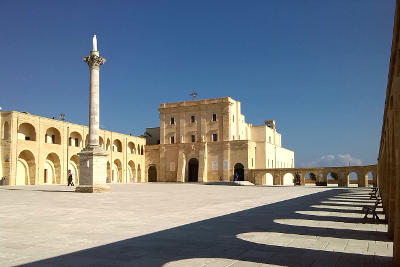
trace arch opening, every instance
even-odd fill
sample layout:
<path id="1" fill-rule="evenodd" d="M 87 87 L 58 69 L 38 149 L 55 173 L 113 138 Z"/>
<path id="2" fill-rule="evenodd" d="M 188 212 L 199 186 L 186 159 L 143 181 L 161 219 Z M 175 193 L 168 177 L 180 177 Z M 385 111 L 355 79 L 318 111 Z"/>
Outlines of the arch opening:
<path id="1" fill-rule="evenodd" d="M 155 165 L 150 165 L 148 171 L 148 182 L 157 182 L 157 170 Z"/>
<path id="2" fill-rule="evenodd" d="M 199 163 L 197 159 L 195 158 L 191 158 L 188 163 L 188 182 L 198 182 L 198 169 Z"/>
<path id="3" fill-rule="evenodd" d="M 109 161 L 107 161 L 107 178 L 106 182 L 109 183 L 111 183 L 111 166 Z"/>
<path id="4" fill-rule="evenodd" d="M 8 121 L 4 122 L 2 129 L 2 139 L 7 140 L 10 138 L 10 127 L 8 122 L 6 122 Z"/>
<path id="5" fill-rule="evenodd" d="M 100 135 L 99 138 L 99 146 L 104 149 L 105 149 L 104 144 L 104 140 Z"/>
<path id="6" fill-rule="evenodd" d="M 113 142 L 113 144 L 112 148 L 113 152 L 122 152 L 122 144 L 120 140 L 119 139 L 115 139 Z"/>
<path id="7" fill-rule="evenodd" d="M 34 156 L 32 152 L 28 150 L 25 150 L 20 153 L 18 157 L 17 166 L 16 185 L 33 185 L 35 184 L 36 174 L 36 165 Z"/>
<path id="8" fill-rule="evenodd" d="M 339 174 L 336 172 L 329 172 L 327 175 L 327 184 L 333 186 L 338 186 L 339 184 Z"/>
<path id="9" fill-rule="evenodd" d="M 136 150 L 135 152 L 135 146 L 133 142 L 129 142 L 128 145 L 128 154 L 135 154 Z"/>
<path id="10" fill-rule="evenodd" d="M 60 184 L 61 182 L 61 169 L 60 160 L 57 154 L 55 153 L 50 153 L 46 158 L 44 170 L 44 178 L 43 183 Z"/>
<path id="11" fill-rule="evenodd" d="M 236 163 L 234 166 L 234 177 L 236 177 L 236 180 L 239 181 L 244 181 L 244 168 L 243 164 L 239 163 Z"/>
<path id="12" fill-rule="evenodd" d="M 367 186 L 372 185 L 373 185 L 374 176 L 373 175 L 372 171 L 368 171 L 366 174 L 366 179 L 368 184 L 367 185 Z"/>
<path id="13" fill-rule="evenodd" d="M 349 183 L 352 186 L 358 186 L 359 181 L 358 180 L 358 174 L 354 171 L 353 171 L 349 173 L 347 177 L 348 177 Z"/>
<path id="14" fill-rule="evenodd" d="M 266 183 L 264 184 L 269 185 L 273 185 L 273 179 L 274 181 L 273 176 L 271 173 L 266 173 L 265 175 Z"/>
<path id="15" fill-rule="evenodd" d="M 110 151 L 111 145 L 110 139 L 107 139 L 106 146 L 106 151 Z"/>
<path id="16" fill-rule="evenodd" d="M 307 172 L 304 177 L 305 179 L 305 183 L 314 184 L 315 184 L 317 179 L 317 175 L 313 172 Z"/>
<path id="17" fill-rule="evenodd" d="M 291 173 L 285 173 L 283 177 L 283 185 L 294 185 L 294 175 Z"/>
<path id="18" fill-rule="evenodd" d="M 69 166 L 68 164 L 68 169 L 72 171 L 71 172 L 73 177 L 74 184 L 79 184 L 79 157 L 76 153 L 76 155 L 73 155 L 70 159 Z"/>
<path id="19" fill-rule="evenodd" d="M 135 182 L 136 177 L 136 173 L 135 164 L 132 160 L 128 162 L 129 179 L 130 182 Z"/>
<path id="20" fill-rule="evenodd" d="M 28 123 L 23 123 L 19 125 L 18 130 L 18 138 L 19 140 L 36 141 L 36 133 L 35 128 L 32 124 Z"/>
<path id="21" fill-rule="evenodd" d="M 59 130 L 53 127 L 51 127 L 46 130 L 45 139 L 45 143 L 50 144 L 56 144 L 60 145 L 61 143 L 61 135 Z"/>
<path id="22" fill-rule="evenodd" d="M 116 159 L 113 164 L 112 173 L 112 183 L 122 183 L 122 165 L 120 160 L 118 159 Z"/>
<path id="23" fill-rule="evenodd" d="M 77 147 L 81 147 L 82 145 L 82 136 L 77 132 L 73 132 L 70 134 L 69 141 L 69 146 Z"/>

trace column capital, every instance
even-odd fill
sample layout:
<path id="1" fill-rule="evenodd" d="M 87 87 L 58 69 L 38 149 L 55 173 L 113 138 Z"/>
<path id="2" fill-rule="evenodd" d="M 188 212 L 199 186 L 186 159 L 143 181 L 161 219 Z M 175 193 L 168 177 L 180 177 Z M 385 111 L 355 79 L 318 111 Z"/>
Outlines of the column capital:
<path id="1" fill-rule="evenodd" d="M 86 62 L 88 64 L 89 68 L 99 69 L 101 65 L 105 63 L 106 61 L 106 59 L 97 55 L 93 54 L 89 55 L 91 56 L 86 56 L 82 58 L 84 62 Z"/>

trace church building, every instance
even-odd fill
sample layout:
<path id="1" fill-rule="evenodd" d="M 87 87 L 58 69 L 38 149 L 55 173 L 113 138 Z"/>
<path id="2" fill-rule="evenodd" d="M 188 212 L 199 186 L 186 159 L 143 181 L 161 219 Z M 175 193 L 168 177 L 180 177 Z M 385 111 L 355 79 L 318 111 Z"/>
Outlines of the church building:
<path id="1" fill-rule="evenodd" d="M 281 168 L 294 168 L 294 152 L 281 146 L 281 136 L 276 129 L 275 120 L 266 120 L 263 125 L 254 126 L 246 122 L 244 116 L 241 112 L 241 103 L 229 97 L 160 104 L 159 110 L 160 127 L 146 129 L 146 168 L 149 181 L 178 182 L 202 182 L 244 180 L 246 176 L 246 171 L 250 169 Z"/>

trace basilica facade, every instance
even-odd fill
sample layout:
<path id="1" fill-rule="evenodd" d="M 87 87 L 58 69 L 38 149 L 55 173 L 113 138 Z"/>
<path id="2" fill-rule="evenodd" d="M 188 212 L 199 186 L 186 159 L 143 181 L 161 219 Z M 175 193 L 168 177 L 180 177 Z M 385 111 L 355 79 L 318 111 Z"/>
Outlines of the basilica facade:
<path id="1" fill-rule="evenodd" d="M 248 171 L 252 169 L 279 168 L 294 168 L 294 152 L 281 146 L 281 136 L 276 129 L 275 120 L 266 120 L 264 124 L 255 126 L 246 122 L 244 116 L 241 112 L 241 103 L 229 97 L 218 98 L 161 104 L 159 109 L 160 127 L 146 129 L 145 135 L 147 140 L 146 151 L 146 166 L 149 181 L 178 182 L 203 182 L 245 180 Z"/>

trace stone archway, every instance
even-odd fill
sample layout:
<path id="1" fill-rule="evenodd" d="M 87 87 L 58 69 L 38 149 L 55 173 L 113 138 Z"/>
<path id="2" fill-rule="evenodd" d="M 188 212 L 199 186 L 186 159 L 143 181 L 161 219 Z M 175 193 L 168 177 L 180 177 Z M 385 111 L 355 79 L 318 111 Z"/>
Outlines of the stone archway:
<path id="1" fill-rule="evenodd" d="M 188 182 L 198 182 L 198 169 L 199 163 L 197 159 L 195 158 L 191 158 L 188 163 Z"/>
<path id="2" fill-rule="evenodd" d="M 45 179 L 47 174 L 47 181 L 43 181 L 46 183 L 57 184 L 61 184 L 61 168 L 59 156 L 55 153 L 50 153 L 46 158 L 44 169 L 44 179 Z"/>
<path id="3" fill-rule="evenodd" d="M 6 121 L 3 125 L 3 130 L 2 139 L 5 139 L 6 140 L 10 138 L 10 127 L 8 122 Z"/>
<path id="4" fill-rule="evenodd" d="M 136 176 L 136 171 L 135 164 L 131 159 L 131 162 L 130 160 L 128 164 L 129 178 L 129 182 L 135 182 Z"/>
<path id="5" fill-rule="evenodd" d="M 111 165 L 109 161 L 107 161 L 107 178 L 106 182 L 109 183 L 111 183 Z"/>
<path id="6" fill-rule="evenodd" d="M 294 185 L 294 177 L 293 173 L 289 172 L 287 173 L 285 173 L 282 178 L 282 185 Z"/>
<path id="7" fill-rule="evenodd" d="M 326 174 L 327 185 L 336 186 L 338 186 L 340 184 L 339 180 L 340 178 L 338 173 L 336 172 L 331 171 Z"/>
<path id="8" fill-rule="evenodd" d="M 32 124 L 28 123 L 23 123 L 19 125 L 18 130 L 18 138 L 19 140 L 36 141 L 36 132 L 35 128 Z"/>
<path id="9" fill-rule="evenodd" d="M 35 184 L 36 172 L 36 165 L 34 156 L 32 152 L 28 150 L 24 150 L 19 154 L 17 164 L 17 172 L 15 185 L 31 185 Z"/>
<path id="10" fill-rule="evenodd" d="M 155 165 L 150 165 L 148 171 L 148 182 L 157 182 L 157 170 Z"/>
<path id="11" fill-rule="evenodd" d="M 244 168 L 243 164 L 239 163 L 236 163 L 234 166 L 234 178 L 236 173 L 237 175 L 237 179 L 235 180 L 240 181 L 244 181 Z"/>
<path id="12" fill-rule="evenodd" d="M 70 159 L 70 161 L 68 165 L 68 170 L 71 170 L 72 175 L 73 179 L 75 185 L 79 184 L 79 164 L 80 164 L 79 160 L 79 156 L 75 154 Z"/>
<path id="13" fill-rule="evenodd" d="M 115 159 L 112 168 L 112 172 L 111 177 L 112 183 L 122 183 L 122 165 L 120 160 L 119 159 Z"/>
<path id="14" fill-rule="evenodd" d="M 265 185 L 273 185 L 274 183 L 274 179 L 272 174 L 268 172 L 265 174 Z"/>

